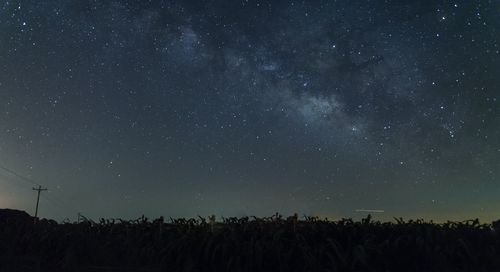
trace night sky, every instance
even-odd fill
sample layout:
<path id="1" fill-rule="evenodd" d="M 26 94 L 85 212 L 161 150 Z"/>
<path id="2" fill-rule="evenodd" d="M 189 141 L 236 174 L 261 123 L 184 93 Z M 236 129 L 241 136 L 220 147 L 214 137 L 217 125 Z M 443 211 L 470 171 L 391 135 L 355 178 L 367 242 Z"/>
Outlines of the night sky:
<path id="1" fill-rule="evenodd" d="M 495 0 L 429 1 L 350 1 L 119 1 L 16 0 L 0 2 L 0 165 L 28 179 L 0 169 L 0 207 L 22 209 L 33 215 L 36 197 L 32 181 L 50 189 L 40 198 L 40 217 L 75 220 L 77 211 L 91 218 L 155 216 L 270 216 L 276 212 L 305 214 L 331 218 L 367 216 L 358 209 L 384 210 L 374 217 L 390 221 L 393 217 L 460 220 L 478 217 L 484 221 L 500 218 L 500 2 Z"/>

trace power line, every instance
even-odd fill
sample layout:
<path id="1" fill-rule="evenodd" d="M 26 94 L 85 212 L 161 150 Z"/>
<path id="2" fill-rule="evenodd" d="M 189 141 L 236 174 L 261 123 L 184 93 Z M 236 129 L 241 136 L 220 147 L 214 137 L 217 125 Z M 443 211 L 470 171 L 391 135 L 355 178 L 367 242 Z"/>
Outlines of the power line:
<path id="1" fill-rule="evenodd" d="M 42 185 L 28 178 L 21 175 L 14 171 L 9 169 L 2 165 L 0 165 L 0 169 L 4 170 L 4 171 L 9 173 L 20 179 L 33 185 L 41 186 Z"/>
<path id="2" fill-rule="evenodd" d="M 79 211 L 75 209 L 75 208 L 72 204 L 68 203 L 57 197 L 55 195 L 50 195 L 50 193 L 54 191 L 49 190 L 48 193 L 49 194 L 42 195 L 40 196 L 44 199 L 48 201 L 53 205 L 67 212 L 76 213 L 80 212 Z"/>
<path id="3" fill-rule="evenodd" d="M 68 209 L 73 211 L 77 211 L 73 205 L 66 202 L 52 194 L 51 198 L 46 195 L 42 195 L 38 194 L 37 199 L 37 205 L 38 207 L 39 197 L 40 197 L 47 200 L 53 204 L 68 211 Z M 38 186 L 38 188 L 42 191 L 46 191 L 51 192 L 51 190 L 42 190 L 48 188 L 41 188 L 41 184 L 16 172 L 16 171 L 10 169 L 0 164 L 0 169 L 1 169 L 10 174 L 27 183 Z M 38 190 L 37 188 L 33 188 L 33 190 Z M 37 207 L 35 213 L 36 215 L 37 213 Z M 8 179 L 6 180 L 10 180 L 12 179 Z"/>
<path id="4" fill-rule="evenodd" d="M 39 205 L 40 195 L 42 191 L 46 191 L 49 189 L 45 188 L 41 188 L 43 187 L 38 183 L 28 178 L 23 176 L 12 170 L 4 166 L 0 165 L 0 169 L 1 169 L 13 175 L 21 180 L 22 180 L 31 184 L 39 186 L 37 188 L 33 187 L 32 189 L 36 191 L 37 191 L 37 196 L 35 212 L 35 222 L 36 222 L 38 214 L 38 209 Z"/>

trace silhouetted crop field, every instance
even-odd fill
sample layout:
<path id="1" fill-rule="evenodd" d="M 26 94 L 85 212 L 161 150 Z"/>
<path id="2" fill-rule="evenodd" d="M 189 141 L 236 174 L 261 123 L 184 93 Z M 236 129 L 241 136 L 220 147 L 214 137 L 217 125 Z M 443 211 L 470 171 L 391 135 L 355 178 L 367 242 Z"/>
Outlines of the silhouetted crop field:
<path id="1" fill-rule="evenodd" d="M 213 218 L 154 220 L 143 218 L 131 221 L 115 220 L 102 220 L 98 223 L 87 221 L 76 223 L 59 223 L 49 220 L 41 220 L 35 224 L 30 220 L 3 219 L 0 223 L 0 248 L 1 256 L 0 271 L 500 271 L 500 229 L 497 223 L 481 224 L 476 220 L 438 224 L 430 222 L 397 219 L 397 223 L 384 223 L 371 221 L 369 217 L 358 222 L 347 219 L 329 221 L 311 217 L 300 219 L 295 216 L 286 218 L 277 215 L 267 218 L 246 217 L 242 218 L 226 218 L 216 223 Z"/>

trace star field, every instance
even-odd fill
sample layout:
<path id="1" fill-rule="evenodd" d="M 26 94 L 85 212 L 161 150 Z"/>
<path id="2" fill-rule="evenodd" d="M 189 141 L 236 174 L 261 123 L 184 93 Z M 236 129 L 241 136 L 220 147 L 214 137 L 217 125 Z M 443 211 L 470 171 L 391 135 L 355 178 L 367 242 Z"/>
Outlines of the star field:
<path id="1" fill-rule="evenodd" d="M 60 219 L 75 216 L 77 210 L 91 217 L 190 216 L 215 214 L 219 216 L 268 215 L 277 212 L 327 216 L 332 218 L 365 216 L 354 211 L 368 209 L 384 210 L 377 218 L 416 217 L 440 220 L 479 218 L 487 221 L 498 217 L 500 188 L 500 2 L 492 1 L 215 1 L 46 1 L 7 1 L 0 4 L 0 164 L 49 188 L 43 200 L 40 215 Z M 9 173 L 0 171 L 0 205 L 33 211 L 34 192 Z"/>

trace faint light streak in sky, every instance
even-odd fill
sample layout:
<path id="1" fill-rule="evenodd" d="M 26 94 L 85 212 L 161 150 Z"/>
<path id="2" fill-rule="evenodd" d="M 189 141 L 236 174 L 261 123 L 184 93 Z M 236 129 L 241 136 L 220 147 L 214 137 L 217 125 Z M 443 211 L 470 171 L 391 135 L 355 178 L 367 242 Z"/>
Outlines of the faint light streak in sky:
<path id="1" fill-rule="evenodd" d="M 385 210 L 369 209 L 356 209 L 355 212 L 360 212 L 375 213 L 384 213 L 385 211 Z"/>

